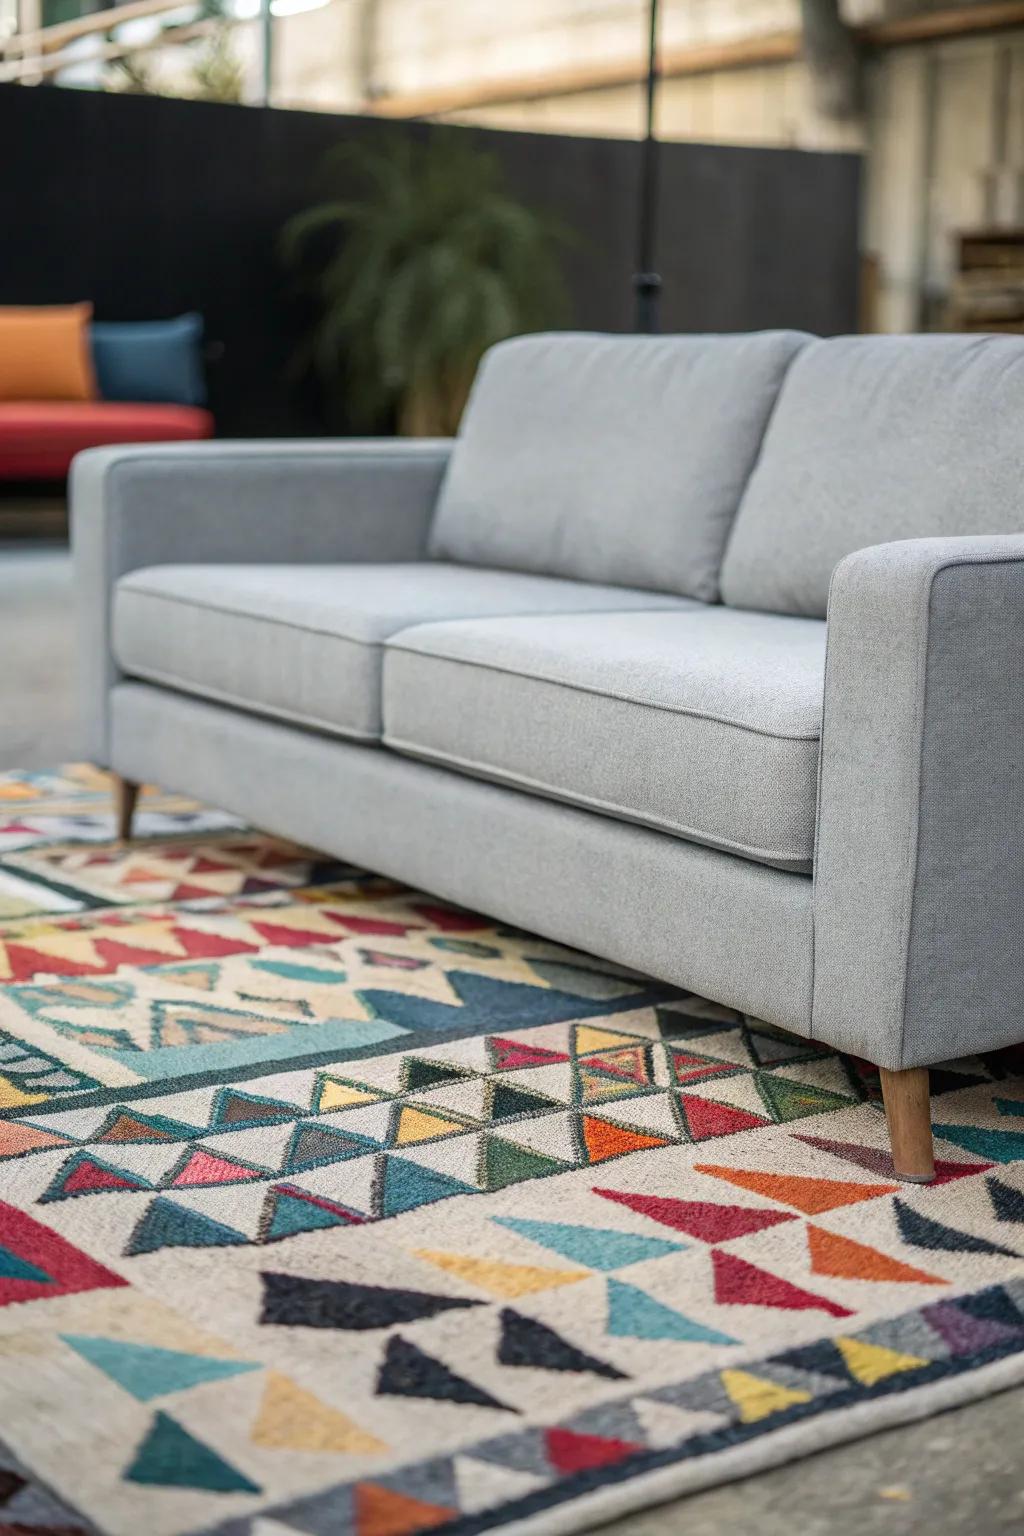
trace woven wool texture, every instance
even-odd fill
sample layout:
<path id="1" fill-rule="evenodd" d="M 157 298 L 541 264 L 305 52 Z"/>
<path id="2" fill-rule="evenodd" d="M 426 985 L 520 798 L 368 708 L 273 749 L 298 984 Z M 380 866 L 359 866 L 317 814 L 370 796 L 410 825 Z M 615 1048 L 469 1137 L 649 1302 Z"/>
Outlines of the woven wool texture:
<path id="1" fill-rule="evenodd" d="M 82 768 L 0 778 L 0 1420 L 0 1520 L 14 1529 L 135 1536 L 409 1536 L 418 1531 L 587 1530 L 604 1515 L 744 1470 L 1007 1385 L 1024 1365 L 1024 1086 L 1010 1052 L 933 1072 L 939 1177 L 929 1188 L 894 1181 L 874 1069 L 719 1007 L 242 828 L 231 818 L 155 792 L 143 798 L 136 844 L 114 846 L 105 779 Z"/>

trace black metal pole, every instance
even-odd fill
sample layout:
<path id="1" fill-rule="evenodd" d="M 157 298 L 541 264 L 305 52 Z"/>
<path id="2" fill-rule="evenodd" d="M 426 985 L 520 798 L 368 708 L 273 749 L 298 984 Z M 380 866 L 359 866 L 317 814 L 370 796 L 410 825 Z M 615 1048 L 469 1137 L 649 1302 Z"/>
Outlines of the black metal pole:
<path id="1" fill-rule="evenodd" d="M 655 112 L 658 71 L 658 0 L 649 0 L 645 133 L 641 148 L 636 270 L 634 276 L 636 331 L 643 333 L 656 333 L 659 329 L 659 305 L 661 278 L 655 268 L 656 222 L 658 184 L 658 143 L 655 133 Z"/>

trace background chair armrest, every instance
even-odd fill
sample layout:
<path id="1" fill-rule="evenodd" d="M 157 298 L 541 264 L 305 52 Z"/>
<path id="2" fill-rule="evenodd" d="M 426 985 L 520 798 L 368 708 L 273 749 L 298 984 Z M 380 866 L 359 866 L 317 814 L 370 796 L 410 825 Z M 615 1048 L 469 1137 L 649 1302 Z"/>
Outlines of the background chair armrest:
<path id="1" fill-rule="evenodd" d="M 115 584 L 127 571 L 167 563 L 293 563 L 413 561 L 425 557 L 430 524 L 451 447 L 449 440 L 379 440 L 356 441 L 218 442 L 95 449 L 76 457 L 70 483 L 71 538 L 75 569 L 78 661 L 85 733 L 83 749 L 96 763 L 107 761 L 109 691 L 120 676 L 110 648 L 111 609 Z"/>
<path id="2" fill-rule="evenodd" d="M 813 1036 L 892 1069 L 925 1065 L 1020 1041 L 1024 1025 L 1024 535 L 912 540 L 873 547 L 846 557 L 834 572 L 828 606 L 828 636 L 815 862 Z"/>

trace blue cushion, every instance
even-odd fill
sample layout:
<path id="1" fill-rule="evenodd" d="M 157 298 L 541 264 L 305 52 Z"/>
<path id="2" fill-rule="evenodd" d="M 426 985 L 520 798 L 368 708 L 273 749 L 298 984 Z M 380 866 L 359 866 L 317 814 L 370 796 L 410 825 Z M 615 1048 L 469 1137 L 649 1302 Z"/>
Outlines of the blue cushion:
<path id="1" fill-rule="evenodd" d="M 201 356 L 203 321 L 199 313 L 188 313 L 171 320 L 92 324 L 91 331 L 93 358 L 100 394 L 105 400 L 164 403 L 197 406 L 207 403 Z"/>

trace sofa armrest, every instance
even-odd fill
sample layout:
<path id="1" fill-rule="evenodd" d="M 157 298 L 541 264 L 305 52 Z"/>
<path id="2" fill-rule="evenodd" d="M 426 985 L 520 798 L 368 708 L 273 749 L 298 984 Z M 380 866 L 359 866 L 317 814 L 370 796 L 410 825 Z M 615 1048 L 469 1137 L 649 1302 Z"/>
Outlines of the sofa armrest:
<path id="1" fill-rule="evenodd" d="M 846 557 L 837 568 L 831 584 L 815 859 L 813 1036 L 891 1069 L 920 1066 L 1020 1041 L 1024 1029 L 1024 535 L 911 540 L 873 547 Z"/>
<path id="2" fill-rule="evenodd" d="M 71 537 L 75 571 L 78 662 L 87 754 L 99 764 L 108 761 L 108 694 L 120 675 L 110 647 L 112 601 L 117 580 L 128 571 L 163 564 L 413 561 L 425 557 L 432 515 L 452 445 L 446 440 L 382 440 L 218 442 L 95 449 L 79 455 L 73 464 L 70 489 Z"/>

